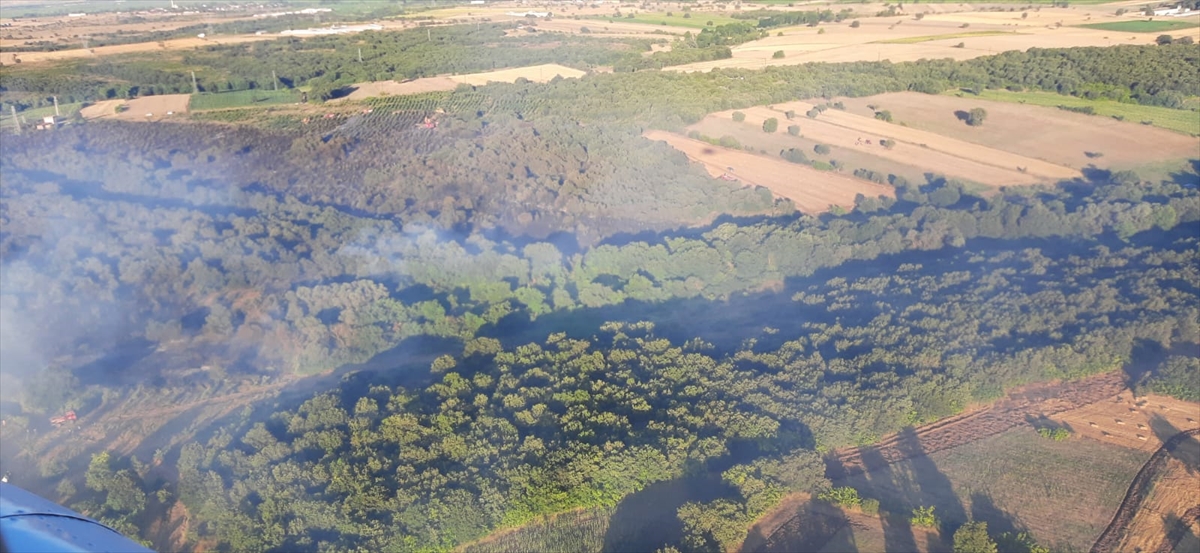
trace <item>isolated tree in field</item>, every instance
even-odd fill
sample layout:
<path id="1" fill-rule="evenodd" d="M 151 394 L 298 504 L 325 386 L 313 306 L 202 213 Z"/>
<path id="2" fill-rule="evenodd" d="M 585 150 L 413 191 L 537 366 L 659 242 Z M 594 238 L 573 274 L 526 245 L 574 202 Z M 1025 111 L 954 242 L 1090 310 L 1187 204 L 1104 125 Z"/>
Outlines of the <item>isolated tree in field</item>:
<path id="1" fill-rule="evenodd" d="M 968 113 L 966 119 L 966 123 L 971 126 L 981 126 L 986 118 L 987 114 L 986 110 L 982 108 L 972 108 Z"/>
<path id="2" fill-rule="evenodd" d="M 854 20 L 850 25 L 851 28 L 858 28 L 861 26 L 861 22 L 858 20 Z"/>
<path id="3" fill-rule="evenodd" d="M 745 119 L 745 114 L 739 111 L 735 111 L 732 115 L 732 120 L 736 122 L 743 122 Z"/>
<path id="4" fill-rule="evenodd" d="M 806 114 L 807 117 L 815 119 L 820 114 L 820 110 L 814 108 L 807 111 Z"/>
<path id="5" fill-rule="evenodd" d="M 774 60 L 775 59 L 782 59 L 786 56 L 783 50 L 779 50 L 774 52 L 772 56 Z"/>
<path id="6" fill-rule="evenodd" d="M 875 113 L 875 118 L 887 122 L 892 122 L 893 118 L 891 112 L 887 110 L 883 110 Z"/>
<path id="7" fill-rule="evenodd" d="M 789 125 L 787 129 L 788 134 L 794 136 L 799 136 L 800 132 L 800 127 L 797 125 Z"/>
<path id="8" fill-rule="evenodd" d="M 817 154 L 826 155 L 830 153 L 831 149 L 828 145 L 824 144 L 818 144 L 814 146 L 814 150 Z"/>
<path id="9" fill-rule="evenodd" d="M 979 521 L 973 521 L 965 524 L 958 529 L 954 535 L 953 549 L 954 553 L 997 553 L 997 544 L 987 535 L 987 522 Z"/>
<path id="10" fill-rule="evenodd" d="M 794 110 L 786 110 L 785 115 L 786 119 L 790 120 L 794 119 L 795 115 L 796 115 Z"/>
<path id="11" fill-rule="evenodd" d="M 1177 44 L 1190 45 L 1194 43 L 1194 40 L 1192 36 L 1185 36 L 1173 41 L 1175 42 L 1172 43 Z"/>
<path id="12" fill-rule="evenodd" d="M 1159 45 L 1168 45 L 1172 44 L 1173 40 L 1172 36 L 1168 34 L 1159 35 L 1156 39 L 1156 43 Z"/>
<path id="13" fill-rule="evenodd" d="M 774 133 L 778 128 L 778 120 L 772 117 L 765 120 L 762 127 L 764 132 L 769 133 Z"/>

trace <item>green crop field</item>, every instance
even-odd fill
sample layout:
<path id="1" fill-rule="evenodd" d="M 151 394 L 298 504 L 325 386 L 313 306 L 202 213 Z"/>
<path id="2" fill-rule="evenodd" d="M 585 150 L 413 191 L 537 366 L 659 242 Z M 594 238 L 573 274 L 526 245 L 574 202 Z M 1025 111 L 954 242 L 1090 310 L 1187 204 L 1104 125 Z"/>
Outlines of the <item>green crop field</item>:
<path id="1" fill-rule="evenodd" d="M 933 35 L 909 37 L 879 41 L 875 42 L 882 44 L 913 44 L 937 40 L 963 38 L 983 36 L 1003 35 L 1010 34 L 1021 34 L 1008 31 L 975 31 L 971 32 L 967 32 L 937 35 Z"/>
<path id="2" fill-rule="evenodd" d="M 1103 100 L 1091 100 L 1048 92 L 1033 91 L 1017 92 L 989 89 L 981 92 L 978 97 L 982 99 L 1051 107 L 1063 106 L 1076 108 L 1091 107 L 1098 116 L 1121 118 L 1125 121 L 1137 123 L 1147 122 L 1152 125 L 1190 135 L 1200 135 L 1200 112 Z M 956 94 L 956 90 L 946 94 Z"/>
<path id="3" fill-rule="evenodd" d="M 631 18 L 624 16 L 620 17 L 606 16 L 590 16 L 586 18 L 612 22 L 623 22 L 638 23 L 654 25 L 683 27 L 701 29 L 706 27 L 710 21 L 713 26 L 743 22 L 755 24 L 755 20 L 740 20 L 716 13 L 694 12 L 674 12 L 669 16 L 665 13 L 640 13 Z M 690 13 L 691 17 L 685 18 L 684 13 Z"/>
<path id="4" fill-rule="evenodd" d="M 282 90 L 276 91 L 260 89 L 210 94 L 193 94 L 189 103 L 189 111 L 199 111 L 257 106 L 294 103 L 300 101 L 300 95 L 293 90 Z"/>
<path id="5" fill-rule="evenodd" d="M 1200 18 L 1188 18 L 1186 19 L 1160 20 L 1153 21 L 1149 20 L 1110 22 L 1080 25 L 1085 28 L 1111 31 L 1145 33 L 1172 31 L 1200 27 Z"/>

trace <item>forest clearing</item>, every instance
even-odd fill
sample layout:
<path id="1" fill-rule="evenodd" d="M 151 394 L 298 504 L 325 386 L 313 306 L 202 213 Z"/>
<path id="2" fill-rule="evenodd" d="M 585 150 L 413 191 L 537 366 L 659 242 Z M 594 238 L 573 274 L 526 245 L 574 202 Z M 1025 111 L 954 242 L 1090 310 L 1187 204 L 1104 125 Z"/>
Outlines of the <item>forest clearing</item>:
<path id="1" fill-rule="evenodd" d="M 724 175 L 734 178 L 746 185 L 767 187 L 775 196 L 791 199 L 800 211 L 807 213 L 823 213 L 835 205 L 845 208 L 853 207 L 857 195 L 862 194 L 868 197 L 893 196 L 893 188 L 827 171 L 821 171 L 805 166 L 791 163 L 778 158 L 725 148 L 664 131 L 646 131 L 643 136 L 651 140 L 662 140 L 684 153 L 692 160 L 701 163 L 712 176 L 718 178 Z"/>
<path id="2" fill-rule="evenodd" d="M 1196 156 L 1196 138 L 1131 120 L 1120 121 L 1110 117 L 1088 115 L 1051 107 L 990 100 L 963 93 L 961 97 L 949 94 L 937 96 L 911 92 L 897 92 L 858 98 L 838 97 L 833 100 L 842 102 L 846 109 L 844 114 L 831 110 L 825 112 L 817 120 L 853 113 L 866 119 L 883 110 L 891 113 L 894 123 L 875 120 L 880 129 L 888 129 L 907 125 L 902 130 L 921 130 L 1039 160 L 1058 166 L 1081 169 L 1091 166 L 1124 169 L 1150 162 L 1183 159 Z M 982 126 L 974 127 L 964 124 L 957 114 L 978 107 L 985 109 L 988 117 Z M 1131 108 L 1154 109 L 1182 118 L 1190 117 L 1200 125 L 1200 113 L 1132 104 Z M 1059 96 L 1065 105 L 1072 97 Z M 1036 127 L 1039 132 L 1028 132 Z"/>

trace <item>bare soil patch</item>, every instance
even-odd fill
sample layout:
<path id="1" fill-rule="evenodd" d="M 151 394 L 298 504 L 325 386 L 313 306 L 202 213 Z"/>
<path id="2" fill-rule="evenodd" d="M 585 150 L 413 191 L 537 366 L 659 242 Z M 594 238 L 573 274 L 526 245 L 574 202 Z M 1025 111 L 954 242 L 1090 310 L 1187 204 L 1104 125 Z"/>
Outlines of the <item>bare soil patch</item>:
<path id="1" fill-rule="evenodd" d="M 873 115 L 869 105 L 891 112 L 896 123 L 903 122 L 913 130 L 922 130 L 1075 169 L 1091 166 L 1125 168 L 1156 161 L 1196 157 L 1197 139 L 1163 129 L 1129 121 L 1118 121 L 1109 117 L 1093 116 L 1052 108 L 981 100 L 970 97 L 943 96 L 904 92 L 857 98 L 837 98 L 847 106 L 847 113 L 868 117 Z M 981 107 L 989 113 L 982 127 L 970 127 L 958 119 L 955 112 Z M 1103 154 L 1102 157 L 1088 156 L 1087 152 Z"/>
<path id="2" fill-rule="evenodd" d="M 174 94 L 139 97 L 131 100 L 109 100 L 98 102 L 81 110 L 81 115 L 87 119 L 94 119 L 103 118 L 130 121 L 157 121 L 174 118 L 187 112 L 190 95 L 186 94 Z M 124 104 L 128 109 L 118 113 L 115 108 Z"/>
<path id="3" fill-rule="evenodd" d="M 652 140 L 662 140 L 684 153 L 694 161 L 701 162 L 713 177 L 729 174 L 744 184 L 768 188 L 774 195 L 792 200 L 800 211 L 807 213 L 819 213 L 827 211 L 835 205 L 847 208 L 854 206 L 855 197 L 860 194 L 870 197 L 895 195 L 892 188 L 830 172 L 819 171 L 807 166 L 792 163 L 776 158 L 714 146 L 708 143 L 663 131 L 648 131 L 642 135 Z"/>

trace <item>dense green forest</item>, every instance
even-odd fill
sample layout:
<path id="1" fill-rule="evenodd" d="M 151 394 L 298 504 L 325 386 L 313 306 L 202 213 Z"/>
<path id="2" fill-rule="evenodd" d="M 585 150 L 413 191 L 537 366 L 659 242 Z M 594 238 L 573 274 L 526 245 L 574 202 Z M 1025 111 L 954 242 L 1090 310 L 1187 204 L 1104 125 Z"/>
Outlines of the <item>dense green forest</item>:
<path id="1" fill-rule="evenodd" d="M 699 338 L 677 343 L 655 335 L 653 324 L 607 323 L 597 337 L 578 341 L 559 333 L 511 349 L 485 338 L 469 342 L 463 356 L 437 358 L 424 387 L 394 388 L 357 383 L 313 398 L 294 411 L 273 414 L 267 421 L 244 420 L 203 445 L 186 445 L 179 461 L 181 500 L 207 523 L 210 533 L 236 550 L 322 548 L 321 540 L 341 548 L 379 551 L 446 547 L 482 536 L 490 530 L 579 506 L 609 506 L 652 483 L 716 469 L 729 490 L 723 499 L 681 507 L 687 550 L 729 550 L 744 538 L 746 524 L 788 491 L 826 487 L 818 452 L 834 446 L 869 442 L 888 432 L 955 413 L 970 401 L 995 397 L 1002 387 L 1042 379 L 1075 377 L 1118 368 L 1141 339 L 1167 345 L 1200 340 L 1193 290 L 1200 284 L 1194 232 L 1153 233 L 1149 243 L 1112 249 L 1094 243 L 1040 247 L 998 242 L 904 263 L 905 255 L 878 262 L 859 276 L 806 279 L 788 305 L 735 317 L 793 322 L 790 328 L 765 328 L 727 355 Z M 723 307 L 706 301 L 711 313 L 737 311 L 738 302 Z"/>
<path id="2" fill-rule="evenodd" d="M 643 71 L 481 87 L 363 103 L 364 113 L 291 126 L 90 122 L 0 142 L 0 249 L 6 410 L 20 410 L 5 432 L 70 408 L 87 417 L 101 403 L 130 390 L 163 395 L 207 385 L 319 373 L 372 361 L 334 388 L 296 402 L 251 407 L 164 458 L 179 471 L 177 483 L 151 481 L 142 460 L 97 454 L 78 490 L 62 465 L 38 468 L 63 500 L 132 534 L 178 499 L 193 516 L 192 537 L 228 550 L 440 550 L 575 507 L 607 507 L 659 483 L 696 478 L 714 493 L 678 507 L 682 550 L 727 550 L 744 538 L 747 524 L 789 492 L 825 489 L 823 453 L 947 416 L 1024 383 L 1089 375 L 1126 366 L 1146 343 L 1171 352 L 1200 343 L 1200 197 L 1194 173 L 1159 183 L 1093 169 L 1081 180 L 980 194 L 931 173 L 926 183 L 898 183 L 895 198 L 859 198 L 850 213 L 805 216 L 761 189 L 739 188 L 711 177 L 675 149 L 640 137 L 647 127 L 679 128 L 714 110 L 824 96 L 1013 86 L 1172 105 L 1200 90 L 1200 58 L 1194 45 L 1032 51 L 958 62 L 824 64 L 691 74 Z M 288 86 L 310 85 L 318 98 L 363 80 L 553 61 L 583 66 L 618 62 L 645 44 L 533 35 L 509 42 L 496 27 L 479 26 L 424 33 L 364 33 L 364 64 L 340 38 L 265 42 L 182 54 L 209 87 L 265 86 L 260 74 L 277 63 Z M 81 76 L 3 67 L 4 94 L 76 91 L 82 99 L 181 87 L 173 70 L 79 62 Z M 1197 373 L 1193 355 L 1177 355 L 1138 384 L 1182 397 Z M 437 116 L 436 130 L 417 124 Z"/>

